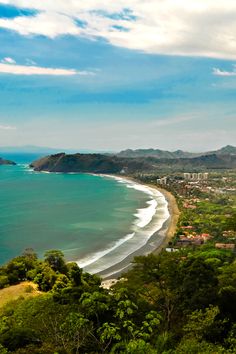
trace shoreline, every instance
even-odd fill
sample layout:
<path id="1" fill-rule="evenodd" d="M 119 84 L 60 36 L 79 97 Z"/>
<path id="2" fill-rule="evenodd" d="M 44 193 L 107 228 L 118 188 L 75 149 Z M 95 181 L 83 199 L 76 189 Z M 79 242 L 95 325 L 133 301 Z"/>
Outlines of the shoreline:
<path id="1" fill-rule="evenodd" d="M 162 249 L 166 247 L 173 237 L 175 233 L 180 213 L 175 197 L 168 191 L 155 185 L 144 183 L 138 180 L 128 176 L 104 175 L 102 176 L 106 177 L 115 178 L 119 178 L 125 181 L 129 181 L 149 188 L 154 189 L 161 193 L 164 197 L 167 203 L 167 207 L 169 212 L 169 216 L 160 229 L 154 232 L 151 237 L 148 241 L 146 245 L 135 251 L 129 256 L 118 264 L 116 264 L 112 267 L 106 268 L 108 270 L 96 273 L 103 279 L 102 286 L 108 288 L 115 283 L 120 276 L 125 272 L 129 270 L 132 266 L 132 262 L 135 256 L 146 255 L 151 253 L 155 254 L 159 254 Z M 150 250 L 150 244 L 152 244 L 155 243 L 156 245 L 155 249 Z M 106 273 L 110 270 L 109 274 Z"/>
<path id="2" fill-rule="evenodd" d="M 125 272 L 132 267 L 132 263 L 135 256 L 147 255 L 151 253 L 156 254 L 160 253 L 163 248 L 167 246 L 169 241 L 171 240 L 175 233 L 176 228 L 180 212 L 175 198 L 170 192 L 164 189 L 152 184 L 144 183 L 132 177 L 128 176 L 123 176 L 107 174 L 90 174 L 106 178 L 112 178 L 127 184 L 132 183 L 150 190 L 155 192 L 151 193 L 159 192 L 166 202 L 166 209 L 169 215 L 160 227 L 160 228 L 153 232 L 144 245 L 130 253 L 124 258 L 120 261 L 101 270 L 94 273 L 101 277 L 103 279 L 103 283 L 109 280 L 116 280 Z M 158 218 L 158 206 L 152 219 Z M 45 171 L 39 171 L 42 172 L 47 172 Z"/>
<path id="3" fill-rule="evenodd" d="M 122 177 L 113 175 L 115 176 L 113 177 L 117 177 L 132 181 L 141 185 L 155 189 L 161 193 L 162 194 L 163 194 L 168 204 L 168 208 L 170 216 L 167 222 L 169 221 L 169 224 L 166 233 L 166 237 L 160 245 L 151 253 L 156 254 L 157 254 L 161 251 L 164 246 L 168 245 L 168 244 L 175 234 L 180 213 L 176 199 L 173 194 L 165 189 L 151 184 L 145 183 L 142 182 L 137 179 L 128 176 Z M 153 234 L 153 236 L 157 233 L 162 230 L 159 230 Z M 165 225 L 163 225 L 162 229 Z"/>
<path id="4" fill-rule="evenodd" d="M 166 237 L 161 246 L 156 249 L 153 253 L 156 254 L 160 253 L 160 252 L 164 246 L 165 248 L 171 240 L 173 238 L 177 228 L 178 218 L 179 220 L 180 213 L 176 199 L 172 193 L 162 188 L 156 187 L 165 197 L 168 203 L 168 208 L 170 215 L 170 220 L 168 228 L 166 233 Z"/>

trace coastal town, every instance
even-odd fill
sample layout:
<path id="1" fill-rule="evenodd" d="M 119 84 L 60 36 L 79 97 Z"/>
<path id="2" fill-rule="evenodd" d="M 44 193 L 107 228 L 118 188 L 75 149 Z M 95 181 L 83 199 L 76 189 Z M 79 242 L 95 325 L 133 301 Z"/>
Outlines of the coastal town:
<path id="1" fill-rule="evenodd" d="M 179 249 L 189 247 L 194 248 L 206 244 L 217 249 L 227 249 L 235 252 L 236 246 L 236 173 L 230 170 L 220 171 L 214 171 L 188 172 L 157 176 L 155 175 L 141 175 L 137 176 L 141 181 L 155 185 L 163 190 L 167 190 L 175 196 L 180 212 L 179 218 L 174 236 L 165 249 L 169 252 L 179 251 Z"/>

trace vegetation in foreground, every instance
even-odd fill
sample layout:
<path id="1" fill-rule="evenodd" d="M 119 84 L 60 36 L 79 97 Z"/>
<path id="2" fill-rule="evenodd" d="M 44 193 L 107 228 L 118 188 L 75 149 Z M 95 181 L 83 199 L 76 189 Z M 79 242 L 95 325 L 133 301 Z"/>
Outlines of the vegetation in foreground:
<path id="1" fill-rule="evenodd" d="M 207 245 L 195 249 L 185 249 L 170 253 L 163 251 L 159 256 L 136 257 L 132 270 L 110 290 L 102 289 L 99 277 L 83 272 L 75 263 L 66 264 L 63 255 L 60 251 L 48 251 L 43 261 L 37 259 L 36 255 L 30 250 L 12 260 L 0 269 L 0 283 L 2 288 L 6 286 L 29 280 L 37 284 L 42 294 L 28 298 L 19 298 L 3 306 L 0 311 L 0 353 L 41 353 L 131 353 L 136 354 L 173 353 L 236 353 L 236 261 L 234 252 L 227 250 L 217 250 Z"/>

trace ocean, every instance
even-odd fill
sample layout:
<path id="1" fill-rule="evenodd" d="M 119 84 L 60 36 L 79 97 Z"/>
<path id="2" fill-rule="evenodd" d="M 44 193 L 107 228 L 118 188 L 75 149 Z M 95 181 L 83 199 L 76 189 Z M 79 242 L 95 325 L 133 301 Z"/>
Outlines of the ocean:
<path id="1" fill-rule="evenodd" d="M 163 195 L 155 190 L 124 179 L 86 174 L 68 174 L 35 172 L 27 165 L 40 156 L 36 155 L 22 154 L 12 155 L 2 154 L 1 157 L 9 158 L 17 162 L 18 166 L 0 166 L 0 264 L 3 264 L 13 257 L 19 255 L 27 248 L 33 248 L 41 258 L 45 251 L 51 249 L 61 249 L 68 261 L 75 261 L 88 272 L 95 273 L 107 271 L 116 265 L 120 264 L 124 265 L 125 259 L 146 245 L 150 241 L 153 234 L 162 227 L 169 217 L 167 203 Z M 149 247 L 155 247 L 156 243 L 151 241 Z"/>

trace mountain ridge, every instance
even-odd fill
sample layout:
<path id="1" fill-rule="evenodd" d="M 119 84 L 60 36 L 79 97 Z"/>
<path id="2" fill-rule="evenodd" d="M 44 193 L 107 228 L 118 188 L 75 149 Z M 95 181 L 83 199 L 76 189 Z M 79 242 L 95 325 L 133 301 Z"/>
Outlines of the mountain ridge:
<path id="1" fill-rule="evenodd" d="M 231 145 L 227 145 L 217 150 L 197 153 L 180 150 L 181 149 L 171 152 L 171 151 L 149 148 L 151 149 L 134 149 L 136 150 L 128 149 L 124 150 L 115 155 L 117 156 L 127 158 L 144 157 L 154 157 L 162 159 L 170 158 L 168 159 L 183 158 L 191 158 L 215 154 L 216 155 L 236 155 L 236 147 L 235 147 Z"/>
<path id="2" fill-rule="evenodd" d="M 68 173 L 71 172 L 115 174 L 130 174 L 142 172 L 143 173 L 156 172 L 159 170 L 172 171 L 186 171 L 196 169 L 229 169 L 236 168 L 236 155 L 220 155 L 213 154 L 190 158 L 180 158 L 158 159 L 154 157 L 125 158 L 114 155 L 88 154 L 73 154 L 69 155 L 64 153 L 47 156 L 33 162 L 30 166 L 37 171 L 60 172 Z"/>

